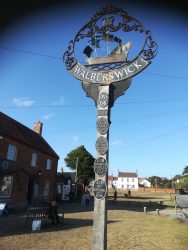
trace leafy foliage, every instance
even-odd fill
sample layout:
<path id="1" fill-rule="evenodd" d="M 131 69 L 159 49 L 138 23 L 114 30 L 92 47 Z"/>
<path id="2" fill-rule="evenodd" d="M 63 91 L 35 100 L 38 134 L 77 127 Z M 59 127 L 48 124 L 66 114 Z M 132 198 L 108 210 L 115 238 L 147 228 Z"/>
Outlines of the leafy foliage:
<path id="1" fill-rule="evenodd" d="M 94 164 L 95 158 L 87 151 L 83 145 L 69 152 L 64 160 L 67 166 L 68 167 L 72 170 L 76 170 L 76 164 L 77 166 L 77 174 L 78 180 L 83 182 L 86 186 L 90 181 L 90 180 L 94 179 Z M 77 158 L 78 160 L 78 166 L 77 163 Z"/>
<path id="2" fill-rule="evenodd" d="M 188 175 L 188 166 L 185 166 L 183 171 L 182 175 Z"/>
<path id="3" fill-rule="evenodd" d="M 168 188 L 166 187 L 171 187 L 171 180 L 167 179 L 166 177 L 152 176 L 148 178 L 147 178 L 150 183 L 151 181 L 152 186 L 155 187 L 164 187 Z"/>
<path id="4" fill-rule="evenodd" d="M 176 188 L 179 189 L 185 188 L 188 189 L 188 176 L 183 176 L 185 177 L 182 177 L 176 185 Z"/>

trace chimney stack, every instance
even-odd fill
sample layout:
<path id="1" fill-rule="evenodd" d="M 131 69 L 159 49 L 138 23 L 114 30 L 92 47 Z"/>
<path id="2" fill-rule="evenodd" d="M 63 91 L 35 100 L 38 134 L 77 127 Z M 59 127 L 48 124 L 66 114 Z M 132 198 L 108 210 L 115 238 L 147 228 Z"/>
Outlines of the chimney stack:
<path id="1" fill-rule="evenodd" d="M 43 123 L 39 121 L 35 123 L 34 126 L 34 131 L 40 135 L 42 135 L 42 131 Z"/>

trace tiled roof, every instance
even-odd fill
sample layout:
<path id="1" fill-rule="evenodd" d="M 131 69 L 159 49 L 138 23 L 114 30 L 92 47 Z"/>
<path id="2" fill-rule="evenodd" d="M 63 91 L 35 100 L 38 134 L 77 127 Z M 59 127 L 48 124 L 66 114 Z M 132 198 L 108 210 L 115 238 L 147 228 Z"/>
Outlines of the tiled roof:
<path id="1" fill-rule="evenodd" d="M 43 137 L 34 131 L 28 128 L 22 124 L 10 117 L 1 112 L 0 113 L 0 135 L 3 136 L 3 135 L 18 141 L 27 145 L 33 148 L 43 152 L 51 156 L 55 157 L 59 159 L 59 157 L 56 153 L 46 141 Z"/>
<path id="2" fill-rule="evenodd" d="M 138 177 L 137 173 L 131 172 L 119 172 L 118 175 L 118 177 L 122 177 L 133 178 L 137 178 Z"/>
<path id="3" fill-rule="evenodd" d="M 147 180 L 144 178 L 139 178 L 138 181 L 139 183 L 145 181 L 143 180 Z"/>
<path id="4" fill-rule="evenodd" d="M 71 179 L 72 181 L 72 177 L 71 173 L 67 172 L 63 172 L 62 174 L 62 172 L 58 172 L 57 175 L 57 179 L 58 181 L 65 180 L 67 181 Z"/>
<path id="5" fill-rule="evenodd" d="M 112 181 L 113 180 L 113 176 L 108 176 L 108 181 Z"/>

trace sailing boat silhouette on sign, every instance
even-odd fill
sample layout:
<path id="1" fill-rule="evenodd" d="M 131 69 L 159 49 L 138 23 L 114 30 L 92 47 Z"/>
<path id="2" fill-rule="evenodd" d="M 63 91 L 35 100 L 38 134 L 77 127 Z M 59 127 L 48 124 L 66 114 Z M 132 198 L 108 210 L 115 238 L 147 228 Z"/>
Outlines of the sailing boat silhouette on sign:
<path id="1" fill-rule="evenodd" d="M 98 64 L 114 63 L 119 62 L 126 62 L 130 48 L 131 48 L 132 44 L 129 40 L 126 45 L 122 45 L 122 40 L 118 37 L 112 34 L 108 33 L 108 30 L 107 32 L 101 35 L 96 35 L 89 40 L 88 42 L 88 46 L 86 46 L 83 52 L 86 56 L 86 62 L 91 65 Z M 100 42 L 103 42 L 101 41 L 106 41 L 106 49 L 107 55 L 103 56 L 97 56 L 97 52 L 100 48 Z M 113 20 L 109 18 L 105 19 L 107 18 L 103 19 L 103 27 L 110 24 L 109 23 L 109 22 L 113 23 Z M 110 48 L 109 43 L 114 43 L 114 42 L 118 44 L 111 52 L 109 48 Z"/>

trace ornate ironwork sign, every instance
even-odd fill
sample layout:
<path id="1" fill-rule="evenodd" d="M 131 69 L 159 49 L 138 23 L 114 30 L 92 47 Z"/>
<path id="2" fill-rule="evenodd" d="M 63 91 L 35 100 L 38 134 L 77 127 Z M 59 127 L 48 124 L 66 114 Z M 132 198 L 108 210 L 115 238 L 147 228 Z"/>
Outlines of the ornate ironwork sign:
<path id="1" fill-rule="evenodd" d="M 107 172 L 107 165 L 106 160 L 102 157 L 100 157 L 96 159 L 94 165 L 94 169 L 95 173 L 99 176 L 104 176 Z"/>
<path id="2" fill-rule="evenodd" d="M 93 16 L 89 22 L 84 25 L 70 42 L 67 51 L 64 53 L 63 58 L 64 63 L 68 71 L 79 80 L 102 85 L 107 85 L 113 82 L 116 82 L 124 80 L 136 75 L 148 66 L 156 54 L 158 48 L 157 44 L 153 39 L 150 31 L 146 30 L 138 20 L 130 16 L 121 8 L 111 5 L 103 8 Z M 141 35 L 143 39 L 136 38 L 137 42 L 133 43 L 135 33 Z M 84 58 L 77 58 L 81 53 L 76 51 L 82 47 Z M 126 40 L 129 33 L 134 33 L 130 41 Z M 142 42 L 137 49 L 136 45 L 140 39 Z M 106 44 L 106 51 L 100 53 L 100 50 L 104 51 L 104 44 Z M 135 52 L 131 54 L 132 50 L 136 51 L 136 55 Z M 86 63 L 81 63 L 84 59 Z"/>
<path id="3" fill-rule="evenodd" d="M 106 138 L 102 136 L 101 136 L 97 139 L 96 144 L 96 149 L 99 154 L 104 155 L 106 152 L 108 148 L 108 142 Z"/>
<path id="4" fill-rule="evenodd" d="M 101 200 L 105 198 L 107 191 L 106 183 L 101 179 L 98 179 L 94 182 L 93 191 L 95 198 L 99 199 Z"/>

